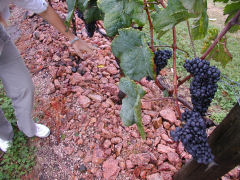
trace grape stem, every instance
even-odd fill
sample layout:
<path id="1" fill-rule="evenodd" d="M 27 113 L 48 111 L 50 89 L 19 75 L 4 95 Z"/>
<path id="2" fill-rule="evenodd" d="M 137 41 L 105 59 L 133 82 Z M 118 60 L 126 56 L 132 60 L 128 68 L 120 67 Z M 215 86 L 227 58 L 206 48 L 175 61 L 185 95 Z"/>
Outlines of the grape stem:
<path id="1" fill-rule="evenodd" d="M 218 36 L 215 40 L 210 46 L 207 50 L 202 56 L 201 59 L 205 59 L 208 55 L 221 39 L 230 29 L 230 28 L 238 23 L 238 21 L 240 14 L 240 9 L 233 18 L 229 21 L 221 32 L 220 32 Z M 188 80 L 192 77 L 191 73 L 190 75 L 186 76 L 184 79 L 179 81 L 178 83 L 178 87 L 185 83 Z"/>
<path id="2" fill-rule="evenodd" d="M 153 39 L 153 26 L 150 15 L 147 4 L 147 1 L 145 0 L 144 1 L 145 8 L 144 8 L 146 12 L 148 18 L 150 31 L 151 44 L 151 48 L 154 53 L 155 50 L 154 49 L 153 42 L 154 44 Z"/>
<path id="3" fill-rule="evenodd" d="M 165 4 L 164 4 L 163 0 L 159 0 L 159 1 L 163 8 L 166 8 Z"/>
<path id="4" fill-rule="evenodd" d="M 185 50 L 178 47 L 176 47 L 177 49 L 178 50 L 183 52 L 186 53 L 187 56 L 190 57 L 190 54 Z M 165 47 L 174 48 L 172 46 L 168 45 L 157 45 L 153 47 Z"/>

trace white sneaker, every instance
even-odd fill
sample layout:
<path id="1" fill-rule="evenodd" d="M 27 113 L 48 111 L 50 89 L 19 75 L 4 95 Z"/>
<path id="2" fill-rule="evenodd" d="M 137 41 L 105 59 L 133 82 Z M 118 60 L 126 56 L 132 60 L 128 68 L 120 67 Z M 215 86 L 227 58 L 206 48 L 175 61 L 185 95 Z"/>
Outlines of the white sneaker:
<path id="1" fill-rule="evenodd" d="M 7 150 L 10 146 L 12 141 L 6 140 L 4 140 L 0 138 L 0 149 L 4 152 L 8 151 Z"/>
<path id="2" fill-rule="evenodd" d="M 36 132 L 35 136 L 42 138 L 44 138 L 48 136 L 49 136 L 50 132 L 49 128 L 44 125 L 35 123 L 36 127 Z"/>

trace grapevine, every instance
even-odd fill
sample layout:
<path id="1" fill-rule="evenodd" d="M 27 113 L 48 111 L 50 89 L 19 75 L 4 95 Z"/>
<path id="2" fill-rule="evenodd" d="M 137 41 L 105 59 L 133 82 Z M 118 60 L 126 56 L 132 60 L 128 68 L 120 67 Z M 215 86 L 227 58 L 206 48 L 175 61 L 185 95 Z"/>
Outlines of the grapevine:
<path id="1" fill-rule="evenodd" d="M 182 122 L 181 127 L 177 127 L 175 131 L 171 131 L 171 135 L 175 141 L 182 141 L 185 148 L 193 157 L 199 163 L 208 164 L 214 161 L 214 156 L 211 151 L 208 141 L 206 130 L 205 116 L 217 89 L 217 83 L 220 79 L 220 71 L 215 67 L 210 65 L 208 60 L 210 52 L 215 53 L 214 48 L 217 44 L 231 28 L 236 28 L 240 14 L 240 10 L 226 11 L 229 15 L 225 27 L 216 38 L 213 43 L 209 43 L 209 46 L 201 58 L 197 58 L 193 41 L 204 38 L 208 31 L 207 1 L 202 1 L 174 0 L 168 0 L 167 5 L 165 1 L 129 1 L 99 0 L 97 4 L 100 11 L 104 14 L 103 19 L 105 28 L 107 35 L 113 39 L 111 46 L 114 56 L 120 60 L 120 66 L 123 73 L 119 85 L 121 91 L 125 93 L 123 97 L 123 102 L 120 115 L 124 125 L 129 126 L 136 123 L 141 136 L 146 139 L 141 117 L 141 103 L 140 99 L 146 94 L 138 83 L 143 77 L 147 77 L 147 80 L 155 80 L 156 85 L 162 90 L 167 90 L 170 97 L 174 102 L 178 116 Z M 184 68 L 191 74 L 182 80 L 178 79 L 176 68 L 176 49 L 182 50 L 177 45 L 176 26 L 183 21 L 187 21 L 188 31 L 194 51 L 194 59 L 185 61 Z M 191 100 L 193 107 L 191 110 L 186 110 L 182 115 L 180 111 L 178 92 L 178 87 L 191 78 L 193 77 L 190 87 Z M 172 55 L 173 57 L 173 87 L 171 90 L 158 79 L 159 72 L 166 66 Z M 155 50 L 154 41 L 154 30 L 159 38 L 172 29 L 173 42 L 171 46 L 167 46 L 174 51 L 166 50 Z M 96 21 L 101 19 L 96 19 L 87 24 L 83 12 L 78 10 L 78 17 L 84 21 L 89 37 L 93 36 L 96 29 Z M 142 32 L 143 27 L 147 24 L 149 25 L 149 34 Z M 146 34 L 150 36 L 150 46 L 146 42 Z M 189 23 L 189 19 L 194 19 L 191 29 Z M 181 98 L 181 103 L 188 107 L 184 102 Z M 226 51 L 226 56 L 229 56 L 229 51 Z M 88 10 L 87 5 L 84 10 Z"/>

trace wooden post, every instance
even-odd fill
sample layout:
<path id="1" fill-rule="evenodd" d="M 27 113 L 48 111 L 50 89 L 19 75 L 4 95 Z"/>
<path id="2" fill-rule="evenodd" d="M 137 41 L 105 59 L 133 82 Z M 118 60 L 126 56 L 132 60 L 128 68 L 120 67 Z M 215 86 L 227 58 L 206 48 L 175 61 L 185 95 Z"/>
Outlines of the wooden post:
<path id="1" fill-rule="evenodd" d="M 221 177 L 232 169 L 236 166 L 240 164 L 240 107 L 238 102 L 231 110 L 221 123 L 217 127 L 209 137 L 209 143 L 213 153 L 215 157 L 214 162 L 215 160 L 216 164 L 212 163 L 209 165 L 199 164 L 194 160 L 192 160 L 182 167 L 183 168 L 176 173 L 173 180 L 215 180 Z"/>

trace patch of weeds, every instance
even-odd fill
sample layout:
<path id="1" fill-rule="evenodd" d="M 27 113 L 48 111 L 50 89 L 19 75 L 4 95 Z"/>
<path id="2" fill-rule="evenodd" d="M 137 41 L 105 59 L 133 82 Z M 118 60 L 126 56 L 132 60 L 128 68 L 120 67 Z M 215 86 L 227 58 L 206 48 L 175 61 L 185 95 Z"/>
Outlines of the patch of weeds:
<path id="1" fill-rule="evenodd" d="M 226 116 L 226 112 L 213 112 L 210 117 L 211 117 L 211 119 L 215 121 L 215 122 L 219 124 Z"/>
<path id="2" fill-rule="evenodd" d="M 15 126 L 14 129 L 14 133 L 15 133 L 12 144 L 8 150 L 4 155 L 0 163 L 0 179 L 20 179 L 20 177 L 30 172 L 35 164 L 35 148 L 33 147 L 29 147 L 28 142 L 27 144 L 27 139 L 23 133 L 19 131 Z"/>
<path id="3" fill-rule="evenodd" d="M 65 140 L 66 136 L 65 134 L 61 134 L 61 140 Z"/>
<path id="4" fill-rule="evenodd" d="M 221 118 L 224 114 L 224 118 L 227 114 L 235 104 L 237 102 L 237 98 L 235 92 L 234 94 L 234 88 L 229 86 L 224 85 L 224 83 L 223 82 L 219 82 L 218 85 L 218 89 L 215 95 L 215 97 L 212 103 L 213 106 L 216 105 L 221 107 L 222 111 L 220 112 L 221 113 L 217 112 L 215 114 L 217 114 L 212 117 L 216 117 L 216 116 L 218 113 Z M 215 119 L 219 120 L 219 118 L 217 118 Z M 238 90 L 236 89 L 235 89 L 236 92 Z M 214 112 L 214 108 L 213 110 Z M 214 113 L 213 111 L 213 115 Z M 217 120 L 216 122 L 218 122 Z"/>
<path id="5" fill-rule="evenodd" d="M 39 122 L 39 118 L 37 117 L 36 116 L 33 120 L 37 123 Z"/>
<path id="6" fill-rule="evenodd" d="M 1 157 L 0 162 L 0 179 L 19 179 L 24 175 L 30 172 L 35 164 L 35 148 L 30 146 L 29 146 L 27 137 L 21 132 L 18 130 L 16 120 L 14 113 L 14 109 L 12 108 L 11 99 L 7 98 L 3 90 L 3 88 L 1 82 L 0 83 L 0 105 L 6 117 L 12 125 L 14 130 L 14 136 L 13 141 L 7 152 Z"/>

